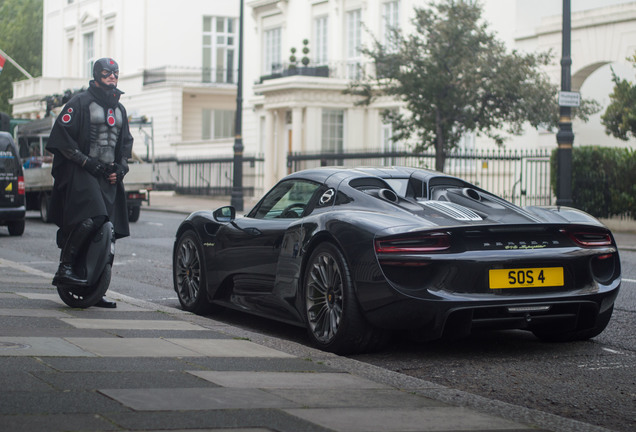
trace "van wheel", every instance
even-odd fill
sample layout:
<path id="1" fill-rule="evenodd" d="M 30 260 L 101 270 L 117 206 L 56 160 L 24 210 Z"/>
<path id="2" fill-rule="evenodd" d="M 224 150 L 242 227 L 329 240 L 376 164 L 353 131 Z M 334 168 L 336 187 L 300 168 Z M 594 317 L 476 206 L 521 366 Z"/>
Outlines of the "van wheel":
<path id="1" fill-rule="evenodd" d="M 40 215 L 42 222 L 46 223 L 50 223 L 49 214 L 49 195 L 45 193 L 43 193 L 40 198 Z"/>
<path id="2" fill-rule="evenodd" d="M 140 214 L 140 206 L 132 206 L 128 207 L 128 218 L 129 222 L 137 222 L 139 218 Z"/>
<path id="3" fill-rule="evenodd" d="M 25 225 L 25 220 L 20 220 L 22 221 L 17 221 L 9 222 L 8 225 L 8 230 L 10 235 L 13 236 L 20 236 L 24 233 Z"/>

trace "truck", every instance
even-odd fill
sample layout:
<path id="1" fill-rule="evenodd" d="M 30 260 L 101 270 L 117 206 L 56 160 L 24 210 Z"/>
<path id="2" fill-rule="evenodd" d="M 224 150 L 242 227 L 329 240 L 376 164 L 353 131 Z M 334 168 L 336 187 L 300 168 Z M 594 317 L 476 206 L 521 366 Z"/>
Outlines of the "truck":
<path id="1" fill-rule="evenodd" d="M 54 116 L 45 118 L 17 124 L 14 129 L 14 139 L 18 145 L 24 169 L 24 174 L 26 210 L 35 210 L 40 212 L 40 217 L 43 222 L 49 222 L 49 202 L 53 186 L 53 178 L 51 174 L 53 155 L 46 150 L 46 144 L 55 120 Z M 132 158 L 128 160 L 130 170 L 124 178 L 124 185 L 127 198 L 128 216 L 129 222 L 135 222 L 139 219 L 142 203 L 150 201 L 150 192 L 153 188 L 154 180 L 154 169 L 153 164 L 145 162 L 134 154 Z"/>

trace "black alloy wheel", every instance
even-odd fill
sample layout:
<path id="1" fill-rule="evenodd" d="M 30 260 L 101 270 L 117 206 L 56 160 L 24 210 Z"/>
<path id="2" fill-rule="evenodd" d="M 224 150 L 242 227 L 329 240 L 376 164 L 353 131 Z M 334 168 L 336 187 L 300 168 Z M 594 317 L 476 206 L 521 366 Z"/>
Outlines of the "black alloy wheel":
<path id="1" fill-rule="evenodd" d="M 203 251 L 198 238 L 194 231 L 188 230 L 179 236 L 173 255 L 173 280 L 175 289 L 180 303 L 184 310 L 198 314 L 204 314 L 210 311 L 211 305 L 207 298 L 206 273 Z"/>
<path id="2" fill-rule="evenodd" d="M 355 294 L 349 268 L 342 253 L 334 244 L 326 242 L 316 247 L 308 259 L 304 276 L 304 285 L 305 315 L 308 326 L 308 333 L 313 343 L 321 349 L 339 354 L 346 354 L 377 349 L 384 345 L 388 339 L 388 333 L 384 331 L 373 328 L 363 316 Z"/>

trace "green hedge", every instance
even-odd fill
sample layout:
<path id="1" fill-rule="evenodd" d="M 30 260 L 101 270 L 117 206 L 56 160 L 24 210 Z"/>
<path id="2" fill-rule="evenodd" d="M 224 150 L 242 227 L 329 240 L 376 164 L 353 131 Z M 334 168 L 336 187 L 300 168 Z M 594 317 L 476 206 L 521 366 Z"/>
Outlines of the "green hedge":
<path id="1" fill-rule="evenodd" d="M 573 207 L 583 210 L 594 216 L 603 218 L 626 215 L 636 219 L 636 152 L 626 148 L 610 148 L 590 146 L 588 147 L 574 147 L 572 151 L 572 195 Z M 551 155 L 551 184 L 558 198 L 556 182 L 557 162 L 557 149 Z"/>

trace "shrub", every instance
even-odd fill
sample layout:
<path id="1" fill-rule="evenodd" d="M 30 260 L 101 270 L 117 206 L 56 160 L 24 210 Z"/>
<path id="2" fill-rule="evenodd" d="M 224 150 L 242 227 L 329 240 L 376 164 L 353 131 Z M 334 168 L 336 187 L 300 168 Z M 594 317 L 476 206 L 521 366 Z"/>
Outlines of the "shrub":
<path id="1" fill-rule="evenodd" d="M 585 146 L 572 149 L 572 206 L 587 212 L 596 217 L 606 218 L 612 216 L 627 215 L 636 219 L 636 152 L 626 148 L 610 148 L 594 146 Z M 557 173 L 557 150 L 552 152 L 551 163 L 551 183 L 553 190 L 558 197 L 556 173 Z"/>

